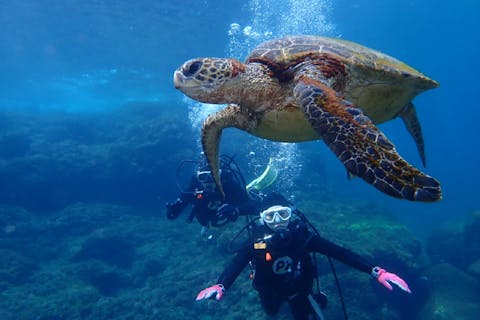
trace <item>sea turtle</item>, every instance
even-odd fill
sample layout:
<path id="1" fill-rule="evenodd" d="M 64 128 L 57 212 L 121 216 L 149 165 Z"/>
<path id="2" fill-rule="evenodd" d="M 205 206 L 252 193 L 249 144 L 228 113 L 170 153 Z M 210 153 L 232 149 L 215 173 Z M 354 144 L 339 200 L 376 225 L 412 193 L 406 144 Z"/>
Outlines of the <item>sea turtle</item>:
<path id="1" fill-rule="evenodd" d="M 415 140 L 423 162 L 425 158 L 421 129 L 412 100 L 418 93 L 437 87 L 438 83 L 398 60 L 382 53 L 349 41 L 317 36 L 300 35 L 286 37 L 265 42 L 256 47 L 243 64 L 235 59 L 217 58 L 198 58 L 187 61 L 174 72 L 174 86 L 191 98 L 202 102 L 230 105 L 205 120 L 202 130 L 202 144 L 219 190 L 223 193 L 218 170 L 218 154 L 222 130 L 228 127 L 234 127 L 259 137 L 275 141 L 296 142 L 322 139 L 343 163 L 349 174 L 360 177 L 381 191 L 394 197 L 417 201 L 439 201 L 442 196 L 439 182 L 414 167 L 400 157 L 394 146 L 375 125 L 400 116 Z"/>

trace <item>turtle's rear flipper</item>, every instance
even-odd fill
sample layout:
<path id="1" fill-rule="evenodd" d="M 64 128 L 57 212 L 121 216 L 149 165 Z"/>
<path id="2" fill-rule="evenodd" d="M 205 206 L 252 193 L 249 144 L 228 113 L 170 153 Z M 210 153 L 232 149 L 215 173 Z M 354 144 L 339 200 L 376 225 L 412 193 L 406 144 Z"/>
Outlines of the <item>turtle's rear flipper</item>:
<path id="1" fill-rule="evenodd" d="M 321 81 L 316 80 L 306 77 L 300 78 L 294 89 L 295 97 L 303 109 L 309 122 L 329 147 L 344 164 L 348 171 L 354 175 L 358 176 L 381 191 L 394 197 L 415 201 L 436 201 L 441 199 L 441 191 L 439 182 L 433 178 L 426 175 L 402 159 L 396 151 L 394 146 L 360 109 L 349 103 L 337 97 L 336 92 Z"/>
<path id="2" fill-rule="evenodd" d="M 407 130 L 413 138 L 416 144 L 422 163 L 425 168 L 426 165 L 426 161 L 424 147 L 424 143 L 421 126 L 419 121 L 417 117 L 416 111 L 414 106 L 410 101 L 403 109 L 399 114 L 399 116 L 403 121 Z"/>
<path id="3" fill-rule="evenodd" d="M 221 182 L 219 171 L 219 148 L 223 129 L 230 127 L 235 127 L 248 132 L 251 132 L 252 128 L 256 126 L 256 121 L 254 117 L 249 115 L 247 112 L 236 105 L 228 105 L 227 107 L 214 114 L 209 116 L 205 121 L 202 128 L 201 142 L 207 161 L 210 166 L 215 183 L 222 197 L 225 198 L 225 194 Z"/>

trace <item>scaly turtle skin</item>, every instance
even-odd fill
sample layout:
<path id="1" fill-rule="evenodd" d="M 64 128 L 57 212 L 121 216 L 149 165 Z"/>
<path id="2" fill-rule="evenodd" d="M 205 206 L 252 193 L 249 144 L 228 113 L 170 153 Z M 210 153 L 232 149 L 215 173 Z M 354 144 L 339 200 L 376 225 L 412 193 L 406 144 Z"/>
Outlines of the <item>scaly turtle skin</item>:
<path id="1" fill-rule="evenodd" d="M 416 143 L 423 163 L 425 164 L 424 148 L 420 124 L 411 100 L 421 92 L 439 86 L 436 82 L 403 63 L 385 54 L 348 41 L 315 36 L 292 36 L 266 42 L 260 45 L 253 51 L 244 64 L 234 59 L 212 58 L 201 58 L 189 60 L 176 70 L 174 76 L 174 86 L 191 98 L 203 102 L 231 105 L 206 119 L 202 131 L 202 144 L 219 190 L 223 193 L 218 171 L 218 159 L 219 145 L 223 129 L 233 127 L 246 131 L 256 136 L 274 141 L 295 142 L 322 139 L 343 163 L 350 174 L 358 176 L 381 191 L 394 197 L 417 201 L 435 201 L 442 198 L 439 182 L 414 167 L 400 157 L 394 146 L 380 130 L 374 125 L 400 116 Z"/>

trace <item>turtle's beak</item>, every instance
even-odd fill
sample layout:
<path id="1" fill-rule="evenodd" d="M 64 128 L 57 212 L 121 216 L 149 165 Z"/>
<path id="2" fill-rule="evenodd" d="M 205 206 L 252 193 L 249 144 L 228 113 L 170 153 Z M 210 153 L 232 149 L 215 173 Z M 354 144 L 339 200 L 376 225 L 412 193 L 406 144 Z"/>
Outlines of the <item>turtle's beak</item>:
<path id="1" fill-rule="evenodd" d="M 202 98 L 205 94 L 205 88 L 202 87 L 195 78 L 186 76 L 183 69 L 179 68 L 174 72 L 173 81 L 175 88 L 180 91 L 187 96 L 191 98 L 203 102 L 207 102 Z"/>
<path id="2" fill-rule="evenodd" d="M 196 76 L 203 65 L 203 59 L 191 59 L 186 62 L 174 72 L 174 84 L 177 89 L 180 89 L 187 86 L 190 87 L 195 87 L 199 86 L 204 79 L 204 77 L 202 77 L 200 82 L 196 77 Z"/>
<path id="3" fill-rule="evenodd" d="M 174 85 L 176 89 L 180 89 L 183 85 L 184 81 L 184 77 L 180 69 L 178 69 L 174 72 L 174 76 L 173 79 Z"/>

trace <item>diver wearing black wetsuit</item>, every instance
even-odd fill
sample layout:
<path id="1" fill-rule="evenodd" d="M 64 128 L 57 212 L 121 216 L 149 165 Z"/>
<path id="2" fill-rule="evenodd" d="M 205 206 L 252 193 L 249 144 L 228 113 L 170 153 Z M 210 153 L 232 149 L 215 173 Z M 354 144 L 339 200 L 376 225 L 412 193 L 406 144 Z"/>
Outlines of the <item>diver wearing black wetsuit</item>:
<path id="1" fill-rule="evenodd" d="M 239 213 L 236 209 L 246 201 L 250 200 L 245 189 L 244 184 L 235 177 L 232 171 L 222 167 L 221 178 L 225 193 L 225 199 L 223 200 L 214 183 L 210 171 L 206 168 L 201 168 L 194 177 L 192 177 L 188 192 L 183 192 L 177 200 L 173 203 L 167 203 L 167 218 L 171 220 L 176 219 L 185 208 L 191 203 L 192 209 L 187 221 L 191 222 L 195 217 L 201 225 L 207 227 L 211 225 L 216 226 L 222 225 L 229 220 L 235 220 Z M 224 204 L 228 204 L 232 207 L 228 213 L 223 217 L 217 214 L 218 209 Z"/>
<path id="2" fill-rule="evenodd" d="M 267 314 L 272 315 L 276 314 L 284 301 L 288 301 L 294 319 L 320 319 L 318 308 L 316 312 L 312 306 L 313 288 L 313 283 L 316 276 L 316 270 L 310 254 L 316 252 L 326 255 L 342 262 L 358 270 L 374 276 L 380 283 L 391 288 L 388 282 L 398 285 L 402 290 L 410 292 L 407 284 L 398 276 L 372 264 L 357 254 L 333 243 L 312 232 L 301 219 L 290 219 L 294 215 L 289 207 L 274 206 L 262 212 L 262 224 L 257 224 L 253 230 L 253 242 L 240 249 L 218 279 L 217 284 L 201 291 L 197 297 L 198 300 L 216 297 L 219 300 L 245 267 L 250 264 L 252 270 L 253 286 L 258 292 L 262 306 Z"/>
<path id="3" fill-rule="evenodd" d="M 213 226 L 220 227 L 231 221 L 235 221 L 239 215 L 247 215 L 256 214 L 259 208 L 265 208 L 274 203 L 277 202 L 286 204 L 286 200 L 281 195 L 274 193 L 266 195 L 254 190 L 247 191 L 243 177 L 240 172 L 238 166 L 231 164 L 231 158 L 225 156 L 228 160 L 220 161 L 220 176 L 225 193 L 225 199 L 222 198 L 215 184 L 209 168 L 206 164 L 200 167 L 196 174 L 192 177 L 188 191 L 182 192 L 178 199 L 174 202 L 170 202 L 166 204 L 166 215 L 169 220 L 176 219 L 188 205 L 192 205 L 191 213 L 186 220 L 191 223 L 195 217 L 201 225 L 205 227 Z"/>
<path id="4" fill-rule="evenodd" d="M 288 301 L 295 319 L 308 319 L 308 315 L 315 315 L 307 296 L 313 292 L 313 284 L 316 271 L 309 252 L 317 252 L 329 256 L 338 260 L 365 273 L 370 273 L 374 266 L 358 255 L 325 239 L 311 233 L 303 222 L 298 219 L 289 224 L 287 231 L 276 235 L 264 225 L 259 226 L 255 232 L 259 234 L 255 245 L 251 245 L 240 250 L 218 279 L 218 283 L 222 283 L 227 290 L 244 268 L 251 262 L 253 269 L 253 286 L 258 292 L 263 307 L 266 313 L 270 315 L 276 314 L 284 301 Z"/>

